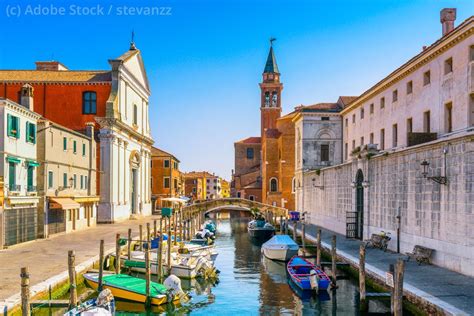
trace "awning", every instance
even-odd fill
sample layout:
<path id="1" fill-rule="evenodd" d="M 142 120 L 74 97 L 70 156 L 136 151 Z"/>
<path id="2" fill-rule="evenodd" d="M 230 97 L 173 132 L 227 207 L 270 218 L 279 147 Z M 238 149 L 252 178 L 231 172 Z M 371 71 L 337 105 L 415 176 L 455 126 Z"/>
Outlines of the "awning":
<path id="1" fill-rule="evenodd" d="M 188 201 L 185 200 L 180 198 L 170 197 L 172 198 L 162 198 L 161 201 L 165 201 L 177 203 L 184 204 Z"/>
<path id="2" fill-rule="evenodd" d="M 61 209 L 65 210 L 74 209 L 79 209 L 81 205 L 70 198 L 50 198 L 49 208 L 54 209 Z"/>
<path id="3" fill-rule="evenodd" d="M 83 197 L 74 197 L 74 201 L 78 202 L 79 203 L 90 203 L 99 202 L 100 198 L 96 196 L 85 196 Z"/>
<path id="4" fill-rule="evenodd" d="M 13 156 L 7 156 L 6 158 L 8 162 L 16 163 L 20 163 L 22 161 L 18 158 Z"/>
<path id="5" fill-rule="evenodd" d="M 28 160 L 26 161 L 29 166 L 37 167 L 40 166 L 40 163 L 36 161 L 32 160 Z"/>

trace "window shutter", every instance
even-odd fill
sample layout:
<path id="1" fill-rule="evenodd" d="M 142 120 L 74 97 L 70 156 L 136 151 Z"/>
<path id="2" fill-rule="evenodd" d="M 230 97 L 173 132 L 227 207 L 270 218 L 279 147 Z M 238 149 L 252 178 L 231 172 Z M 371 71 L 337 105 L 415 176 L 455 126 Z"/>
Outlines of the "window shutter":
<path id="1" fill-rule="evenodd" d="M 25 125 L 26 125 L 26 129 L 25 136 L 26 142 L 30 142 L 29 135 L 30 137 L 30 131 L 29 122 L 27 121 Z"/>
<path id="2" fill-rule="evenodd" d="M 15 117 L 16 123 L 17 121 L 16 126 L 17 131 L 16 134 L 16 138 L 19 139 L 20 137 L 20 119 L 19 117 Z"/>
<path id="3" fill-rule="evenodd" d="M 12 133 L 12 116 L 9 114 L 7 114 L 7 135 L 10 136 L 15 136 Z"/>
<path id="4" fill-rule="evenodd" d="M 33 144 L 36 144 L 36 124 L 31 124 L 32 134 L 33 140 Z"/>

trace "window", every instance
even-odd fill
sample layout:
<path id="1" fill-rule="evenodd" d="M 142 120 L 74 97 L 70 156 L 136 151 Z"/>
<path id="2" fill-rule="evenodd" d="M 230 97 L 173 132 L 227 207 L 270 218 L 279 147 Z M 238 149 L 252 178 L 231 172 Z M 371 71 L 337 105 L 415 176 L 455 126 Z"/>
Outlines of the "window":
<path id="1" fill-rule="evenodd" d="M 321 157 L 321 162 L 325 162 L 329 161 L 329 145 L 325 144 L 321 144 L 323 145 L 320 145 Z"/>
<path id="2" fill-rule="evenodd" d="M 168 160 L 164 160 L 164 168 L 169 168 L 170 166 L 170 161 Z"/>
<path id="3" fill-rule="evenodd" d="M 452 132 L 453 128 L 452 123 L 452 102 L 445 104 L 445 131 L 448 133 Z"/>
<path id="4" fill-rule="evenodd" d="M 296 179 L 297 178 L 293 177 L 292 182 L 292 191 L 290 192 L 295 193 L 296 191 Z"/>
<path id="5" fill-rule="evenodd" d="M 16 163 L 11 161 L 9 163 L 9 190 L 13 191 L 17 191 L 16 184 Z"/>
<path id="6" fill-rule="evenodd" d="M 385 130 L 383 129 L 381 129 L 380 134 L 380 149 L 383 150 L 385 149 Z"/>
<path id="7" fill-rule="evenodd" d="M 348 158 L 348 143 L 345 143 L 345 160 L 349 159 Z"/>
<path id="8" fill-rule="evenodd" d="M 241 198 L 241 192 L 237 192 L 237 197 L 240 198 Z"/>
<path id="9" fill-rule="evenodd" d="M 355 140 L 352 140 L 352 150 L 356 149 L 355 148 Z"/>
<path id="10" fill-rule="evenodd" d="M 82 155 L 85 156 L 86 154 L 86 144 L 82 144 Z"/>
<path id="11" fill-rule="evenodd" d="M 450 73 L 452 73 L 453 69 L 453 61 L 452 57 L 445 60 L 444 65 L 444 74 L 446 75 Z"/>
<path id="12" fill-rule="evenodd" d="M 398 143 L 398 128 L 397 124 L 394 124 L 392 127 L 392 140 L 393 146 L 391 147 L 397 147 Z"/>
<path id="13" fill-rule="evenodd" d="M 170 178 L 168 177 L 164 177 L 164 188 L 170 188 Z"/>
<path id="14" fill-rule="evenodd" d="M 470 126 L 474 126 L 474 94 L 471 94 L 469 98 L 469 118 Z"/>
<path id="15" fill-rule="evenodd" d="M 353 113 L 352 119 L 352 123 L 355 123 L 356 119 L 356 115 L 354 114 Z"/>
<path id="16" fill-rule="evenodd" d="M 88 177 L 86 176 L 84 176 L 84 189 L 88 189 L 89 187 L 88 181 Z"/>
<path id="17" fill-rule="evenodd" d="M 425 86 L 429 84 L 430 84 L 431 79 L 430 75 L 430 71 L 428 71 L 424 73 L 423 78 L 423 85 Z"/>
<path id="18" fill-rule="evenodd" d="M 392 93 L 392 102 L 397 102 L 398 100 L 398 90 L 394 90 Z"/>
<path id="19" fill-rule="evenodd" d="M 251 201 L 255 201 L 255 196 L 251 195 L 249 197 L 250 202 Z"/>
<path id="20" fill-rule="evenodd" d="M 360 113 L 360 118 L 363 119 L 364 119 L 364 108 L 361 108 Z"/>
<path id="21" fill-rule="evenodd" d="M 270 178 L 270 192 L 277 192 L 278 190 L 278 182 L 276 178 L 272 178 L 271 180 Z"/>
<path id="22" fill-rule="evenodd" d="M 193 187 L 192 190 L 193 193 L 196 193 L 196 187 Z"/>
<path id="23" fill-rule="evenodd" d="M 429 133 L 431 132 L 430 119 L 430 111 L 426 111 L 423 116 L 424 118 L 423 125 L 423 129 L 425 133 Z"/>
<path id="24" fill-rule="evenodd" d="M 53 178 L 54 176 L 53 171 L 48 171 L 48 187 L 49 189 L 53 188 L 54 183 L 53 180 L 54 182 Z"/>
<path id="25" fill-rule="evenodd" d="M 26 142 L 34 144 L 36 144 L 36 126 L 34 123 L 26 122 Z"/>
<path id="26" fill-rule="evenodd" d="M 382 97 L 380 100 L 380 107 L 382 110 L 385 106 L 385 97 Z"/>
<path id="27" fill-rule="evenodd" d="M 252 148 L 247 148 L 247 159 L 253 159 L 254 157 L 254 149 Z"/>
<path id="28" fill-rule="evenodd" d="M 373 103 L 369 105 L 371 106 L 369 107 L 370 109 L 370 114 L 373 114 L 374 112 L 374 104 Z"/>
<path id="29" fill-rule="evenodd" d="M 20 135 L 20 130 L 19 128 L 20 120 L 18 117 L 8 114 L 7 117 L 8 122 L 7 123 L 7 128 L 8 130 L 7 135 L 11 137 L 13 137 L 19 139 Z"/>
<path id="30" fill-rule="evenodd" d="M 179 188 L 178 187 L 178 180 L 176 179 L 174 179 L 174 184 L 173 184 L 175 189 Z"/>
<path id="31" fill-rule="evenodd" d="M 406 91 L 407 95 L 412 93 L 413 91 L 413 81 L 409 81 L 408 83 L 407 81 L 406 87 Z"/>
<path id="32" fill-rule="evenodd" d="M 136 125 L 138 124 L 138 109 L 136 104 L 133 104 L 133 124 Z"/>
<path id="33" fill-rule="evenodd" d="M 35 191 L 34 184 L 34 166 L 29 165 L 27 168 L 27 191 L 30 192 Z"/>
<path id="34" fill-rule="evenodd" d="M 76 189 L 77 187 L 77 176 L 75 173 L 73 176 L 73 188 Z"/>
<path id="35" fill-rule="evenodd" d="M 96 114 L 96 92 L 88 91 L 87 91 L 83 93 L 83 114 Z"/>
<path id="36" fill-rule="evenodd" d="M 410 133 L 414 132 L 413 131 L 413 122 L 412 118 L 408 118 L 407 121 L 407 134 Z"/>
<path id="37" fill-rule="evenodd" d="M 361 137 L 360 140 L 360 146 L 363 146 L 364 144 L 364 137 Z"/>
<path id="38" fill-rule="evenodd" d="M 469 49 L 469 61 L 474 61 L 474 45 L 471 45 Z"/>
<path id="39" fill-rule="evenodd" d="M 63 150 L 66 151 L 67 151 L 67 137 L 63 137 Z"/>
<path id="40" fill-rule="evenodd" d="M 63 173 L 63 188 L 68 188 L 68 184 L 67 173 Z"/>
<path id="41" fill-rule="evenodd" d="M 321 117 L 321 120 L 324 121 L 328 121 L 331 119 L 328 117 Z"/>
<path id="42" fill-rule="evenodd" d="M 345 121 L 345 127 L 347 128 L 349 124 L 348 123 L 348 118 L 346 118 Z"/>
<path id="43" fill-rule="evenodd" d="M 74 139 L 73 144 L 73 153 L 76 154 L 77 152 L 77 143 Z"/>
<path id="44" fill-rule="evenodd" d="M 83 175 L 80 175 L 80 189 L 83 189 L 84 187 L 84 179 Z"/>
<path id="45" fill-rule="evenodd" d="M 371 141 L 368 143 L 373 144 L 374 144 L 374 133 L 370 133 L 369 140 Z"/>

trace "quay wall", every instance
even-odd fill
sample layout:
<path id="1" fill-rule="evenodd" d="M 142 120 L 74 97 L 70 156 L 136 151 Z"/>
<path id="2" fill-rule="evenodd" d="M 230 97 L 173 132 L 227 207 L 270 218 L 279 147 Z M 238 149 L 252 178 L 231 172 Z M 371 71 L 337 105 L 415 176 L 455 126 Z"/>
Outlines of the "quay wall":
<path id="1" fill-rule="evenodd" d="M 304 173 L 303 187 L 296 192 L 304 202 L 299 211 L 307 211 L 307 219 L 311 223 L 345 235 L 357 225 L 347 225 L 356 215 L 360 224 L 355 228 L 360 234 L 359 239 L 369 239 L 371 234 L 382 231 L 391 232 L 392 240 L 389 244 L 389 249 L 397 250 L 397 238 L 398 216 L 400 216 L 400 253 L 411 252 L 416 244 L 434 249 L 432 263 L 474 277 L 474 232 L 472 228 L 474 224 L 474 128 L 467 131 L 424 144 L 378 154 L 374 156 L 362 153 L 350 161 L 340 165 Z M 421 163 L 425 159 L 429 164 L 427 176 L 441 176 L 446 172 L 447 184 L 443 185 L 424 177 Z M 363 180 L 359 186 L 355 180 L 358 173 L 362 173 Z M 362 194 L 357 195 L 358 187 L 362 189 Z"/>

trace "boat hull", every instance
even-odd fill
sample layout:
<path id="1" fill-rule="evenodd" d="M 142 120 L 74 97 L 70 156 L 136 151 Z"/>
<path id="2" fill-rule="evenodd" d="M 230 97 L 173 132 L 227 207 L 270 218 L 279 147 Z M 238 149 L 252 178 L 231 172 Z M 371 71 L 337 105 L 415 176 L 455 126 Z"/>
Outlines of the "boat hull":
<path id="1" fill-rule="evenodd" d="M 264 242 L 270 239 L 275 233 L 275 229 L 263 229 L 257 228 L 253 229 L 249 228 L 248 231 L 249 235 L 251 238 L 260 242 Z"/>
<path id="2" fill-rule="evenodd" d="M 287 261 L 291 259 L 294 256 L 298 254 L 298 250 L 286 249 L 274 249 L 262 247 L 262 252 L 268 259 L 280 261 Z"/>
<path id="3" fill-rule="evenodd" d="M 330 284 L 330 279 L 326 273 L 312 263 L 303 258 L 297 256 L 293 256 L 290 260 L 287 265 L 287 271 L 293 283 L 297 286 L 302 290 L 313 290 L 310 279 L 311 276 L 315 277 L 317 281 L 317 290 L 327 290 Z"/>

